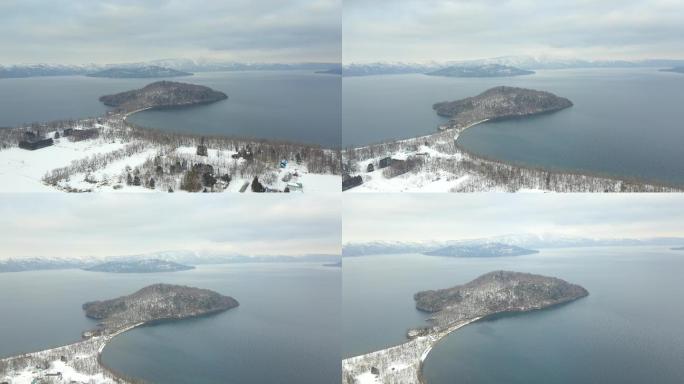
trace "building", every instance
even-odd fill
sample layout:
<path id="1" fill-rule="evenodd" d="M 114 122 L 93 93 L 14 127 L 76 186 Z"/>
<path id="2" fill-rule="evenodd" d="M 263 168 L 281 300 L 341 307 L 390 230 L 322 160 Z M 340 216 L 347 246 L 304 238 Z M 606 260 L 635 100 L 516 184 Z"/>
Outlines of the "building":
<path id="1" fill-rule="evenodd" d="M 99 136 L 99 130 L 95 128 L 90 128 L 92 129 L 80 129 L 72 130 L 69 136 L 71 136 L 71 140 L 74 141 L 81 141 L 95 138 Z"/>
<path id="2" fill-rule="evenodd" d="M 52 138 L 45 138 L 47 139 L 24 140 L 20 141 L 18 146 L 23 149 L 30 150 L 34 150 L 54 145 L 54 142 Z"/>
<path id="3" fill-rule="evenodd" d="M 342 186 L 342 190 L 344 191 L 358 186 L 362 184 L 363 184 L 363 180 L 361 176 L 355 176 L 353 177 L 348 177 L 343 179 Z"/>
<path id="4" fill-rule="evenodd" d="M 386 157 L 379 160 L 379 164 L 378 168 L 380 169 L 385 168 L 391 165 L 392 163 L 392 158 L 390 157 Z"/>

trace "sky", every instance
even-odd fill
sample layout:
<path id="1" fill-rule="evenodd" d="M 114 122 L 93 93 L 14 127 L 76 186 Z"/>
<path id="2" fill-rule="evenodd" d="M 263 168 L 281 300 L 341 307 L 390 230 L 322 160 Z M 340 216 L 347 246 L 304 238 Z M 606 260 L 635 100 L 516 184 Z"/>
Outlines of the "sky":
<path id="1" fill-rule="evenodd" d="M 376 241 L 442 241 L 472 239 L 513 234 L 550 234 L 597 238 L 623 238 L 684 237 L 684 196 L 676 194 L 524 194 L 479 193 L 475 194 L 417 194 L 345 195 L 343 203 L 343 243 L 350 243 Z"/>
<path id="2" fill-rule="evenodd" d="M 630 59 L 659 58 L 680 59 L 684 57 L 684 0 L 411 0 L 344 0 L 343 35 L 343 63 L 387 61 L 402 61 L 409 62 L 462 60 L 515 55 L 543 56 L 590 59 Z"/>
<path id="3" fill-rule="evenodd" d="M 105 0 L 36 0 L 4 1 L 0 2 L 0 64 L 43 63 L 75 64 L 92 63 L 100 64 L 136 62 L 158 59 L 181 58 L 245 62 L 339 62 L 341 45 L 341 0 Z"/>
<path id="4" fill-rule="evenodd" d="M 271 255 L 339 254 L 341 245 L 340 201 L 337 195 L 318 195 L 315 199 L 302 195 L 271 195 L 228 197 L 224 195 L 185 195 L 181 194 L 165 195 L 152 194 L 108 195 L 6 194 L 0 200 L 0 259 L 31 257 L 59 257 L 120 256 L 179 250 L 200 251 L 220 254 Z"/>

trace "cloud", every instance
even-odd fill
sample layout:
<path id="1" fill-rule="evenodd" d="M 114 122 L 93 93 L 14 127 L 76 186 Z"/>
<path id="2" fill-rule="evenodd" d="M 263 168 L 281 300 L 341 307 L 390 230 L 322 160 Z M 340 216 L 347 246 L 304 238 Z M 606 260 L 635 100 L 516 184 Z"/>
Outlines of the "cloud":
<path id="1" fill-rule="evenodd" d="M 345 195 L 343 207 L 343 242 L 450 240 L 468 239 L 510 234 L 531 233 L 565 234 L 586 237 L 619 237 L 638 238 L 664 236 L 684 236 L 684 197 L 674 194 L 640 194 L 618 195 L 590 194 L 515 194 L 483 193 L 479 194 L 459 194 L 375 195 L 371 196 Z"/>
<path id="2" fill-rule="evenodd" d="M 187 1 L 171 0 L 112 1 L 62 0 L 48 2 L 29 0 L 18 2 L 0 2 L 0 34 L 13 37 L 2 41 L 3 62 L 105 63 L 139 61 L 162 58 L 201 58 L 242 61 L 285 62 L 320 61 L 339 61 L 341 45 L 341 0 L 294 0 L 285 2 L 278 0 L 233 0 L 229 1 L 213 0 Z"/>
<path id="3" fill-rule="evenodd" d="M 167 196 L 152 196 L 138 195 L 108 196 L 104 195 L 78 196 L 17 194 L 4 196 L 0 205 L 0 231 L 3 235 L 3 244 L 0 257 L 69 257 L 112 256 L 172 250 L 208 251 L 253 255 L 299 255 L 317 253 L 339 253 L 341 239 L 340 206 L 336 196 L 268 196 L 228 198 L 224 195 L 208 196 L 181 195 Z"/>
<path id="4" fill-rule="evenodd" d="M 684 43 L 680 37 L 684 32 L 684 1 L 676 0 L 541 1 L 537 0 L 480 1 L 470 0 L 424 0 L 372 1 L 348 0 L 344 4 L 343 32 L 343 56 L 345 62 L 361 62 L 390 60 L 411 61 L 468 59 L 509 55 L 550 55 L 602 59 L 634 59 L 651 57 L 680 58 Z"/>

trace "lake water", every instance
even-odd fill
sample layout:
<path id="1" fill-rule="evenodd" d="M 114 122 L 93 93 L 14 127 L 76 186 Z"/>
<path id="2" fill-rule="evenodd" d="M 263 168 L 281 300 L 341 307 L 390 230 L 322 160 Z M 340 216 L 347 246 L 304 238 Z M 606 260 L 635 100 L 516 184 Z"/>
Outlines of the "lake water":
<path id="1" fill-rule="evenodd" d="M 239 307 L 213 316 L 167 323 L 135 329 L 115 338 L 103 351 L 103 361 L 116 370 L 154 383 L 340 383 L 340 269 L 305 263 L 298 264 L 258 264 L 202 266 L 190 271 L 159 274 L 110 274 L 86 272 L 77 270 L 4 274 L 0 275 L 0 302 L 2 306 L 0 328 L 0 357 L 66 344 L 80 339 L 80 333 L 96 324 L 83 315 L 81 304 L 86 301 L 111 298 L 131 293 L 147 285 L 159 282 L 187 285 L 211 289 L 236 298 L 240 303 Z"/>
<path id="2" fill-rule="evenodd" d="M 428 384 L 479 383 L 681 383 L 684 376 L 684 335 L 681 331 L 681 320 L 684 316 L 683 288 L 680 277 L 684 271 L 684 254 L 661 247 L 601 247 L 545 250 L 536 255 L 490 259 L 453 259 L 415 255 L 396 255 L 345 259 L 343 278 L 343 355 L 351 356 L 405 341 L 405 330 L 420 324 L 428 316 L 415 310 L 412 294 L 420 290 L 442 288 L 466 282 L 486 272 L 503 269 L 557 276 L 586 287 L 590 296 L 557 308 L 477 322 L 454 332 L 439 343 L 428 356 L 423 371 Z"/>
<path id="3" fill-rule="evenodd" d="M 459 141 L 465 148 L 479 154 L 513 163 L 559 170 L 578 170 L 599 174 L 684 185 L 684 152 L 681 145 L 684 140 L 684 109 L 679 107 L 684 95 L 684 75 L 657 71 L 653 68 L 641 69 L 595 69 L 539 71 L 535 75 L 506 78 L 448 78 L 419 75 L 398 75 L 343 78 L 343 146 L 352 146 L 433 133 L 444 120 L 436 115 L 431 107 L 434 102 L 470 97 L 494 86 L 507 85 L 549 91 L 573 101 L 574 107 L 556 113 L 527 119 L 487 123 L 472 128 L 462 134 Z"/>
<path id="4" fill-rule="evenodd" d="M 248 137 L 283 140 L 317 144 L 327 147 L 339 147 L 341 139 L 341 80 L 339 76 L 318 74 L 298 70 L 294 71 L 252 71 L 199 73 L 189 77 L 173 78 L 169 80 L 205 85 L 228 94 L 229 99 L 212 104 L 175 110 L 147 111 L 136 114 L 129 118 L 132 123 L 171 131 L 205 135 L 214 135 Z M 111 79 L 80 76 L 61 76 L 15 79 L 0 79 L 0 127 L 14 126 L 30 122 L 103 115 L 107 109 L 98 99 L 101 95 L 120 92 L 141 87 L 159 79 Z"/>

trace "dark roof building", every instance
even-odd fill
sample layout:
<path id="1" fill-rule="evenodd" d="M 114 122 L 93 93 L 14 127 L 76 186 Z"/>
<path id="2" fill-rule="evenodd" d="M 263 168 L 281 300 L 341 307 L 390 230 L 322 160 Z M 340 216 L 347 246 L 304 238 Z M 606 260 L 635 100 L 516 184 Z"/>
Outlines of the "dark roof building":
<path id="1" fill-rule="evenodd" d="M 30 150 L 34 150 L 50 146 L 54 144 L 53 138 L 45 138 L 47 139 L 29 140 L 23 140 L 19 142 L 18 146 L 23 149 Z"/>

